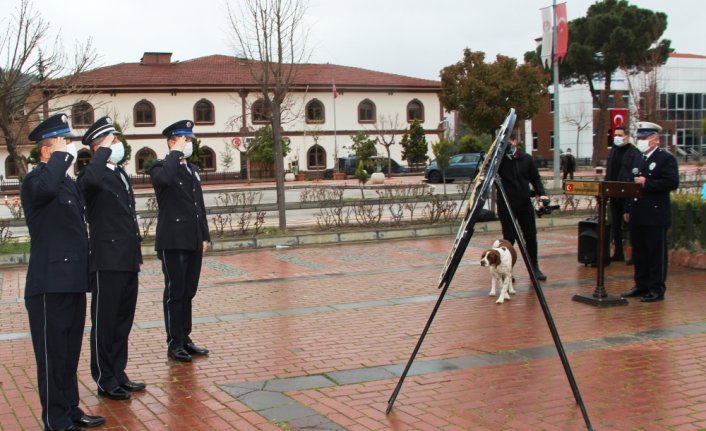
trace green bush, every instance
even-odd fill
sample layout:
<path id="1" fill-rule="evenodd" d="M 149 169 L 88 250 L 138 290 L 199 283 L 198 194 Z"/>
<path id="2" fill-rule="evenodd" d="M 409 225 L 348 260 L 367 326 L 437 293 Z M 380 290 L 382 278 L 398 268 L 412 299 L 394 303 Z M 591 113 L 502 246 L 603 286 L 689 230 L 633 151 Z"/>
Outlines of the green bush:
<path id="1" fill-rule="evenodd" d="M 669 243 L 669 247 L 673 249 L 680 248 L 685 248 L 693 251 L 706 249 L 706 201 L 701 198 L 700 194 L 694 193 L 690 194 L 672 194 L 672 224 L 668 233 Z"/>

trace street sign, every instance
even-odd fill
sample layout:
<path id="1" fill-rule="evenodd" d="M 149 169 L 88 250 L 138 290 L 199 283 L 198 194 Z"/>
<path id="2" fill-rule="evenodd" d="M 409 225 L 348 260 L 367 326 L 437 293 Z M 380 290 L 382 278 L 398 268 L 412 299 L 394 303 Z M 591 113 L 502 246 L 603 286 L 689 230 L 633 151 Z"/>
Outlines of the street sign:
<path id="1" fill-rule="evenodd" d="M 233 137 L 231 142 L 233 147 L 238 150 L 242 143 L 241 138 L 237 137 Z"/>

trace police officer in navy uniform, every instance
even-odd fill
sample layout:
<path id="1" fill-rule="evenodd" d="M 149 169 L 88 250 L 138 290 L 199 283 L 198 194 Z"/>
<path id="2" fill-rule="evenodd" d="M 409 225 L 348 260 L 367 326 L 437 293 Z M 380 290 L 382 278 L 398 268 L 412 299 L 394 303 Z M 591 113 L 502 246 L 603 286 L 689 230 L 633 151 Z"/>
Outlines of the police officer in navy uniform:
<path id="1" fill-rule="evenodd" d="M 625 297 L 641 297 L 641 302 L 663 301 L 666 290 L 667 266 L 667 247 L 666 238 L 667 230 L 671 223 L 671 213 L 670 192 L 679 186 L 679 174 L 677 161 L 673 155 L 659 147 L 660 142 L 659 133 L 662 129 L 659 125 L 648 122 L 640 122 L 636 131 L 637 147 L 644 156 L 634 180 L 643 186 L 641 196 L 633 200 L 630 210 L 624 220 L 630 224 L 630 236 L 633 252 L 635 287 L 621 295 Z"/>
<path id="2" fill-rule="evenodd" d="M 39 393 L 42 410 L 41 416 L 45 429 L 73 431 L 104 424 L 104 417 L 86 415 L 79 406 L 77 371 L 85 323 L 86 293 L 89 289 L 87 228 L 84 215 L 84 204 L 76 184 L 67 174 L 76 156 L 76 150 L 67 139 L 73 137 L 65 114 L 56 114 L 41 122 L 29 135 L 29 140 L 37 143 L 40 162 L 25 178 L 21 187 L 21 200 L 31 240 L 30 258 L 25 287 L 25 300 L 37 367 Z"/>
<path id="3" fill-rule="evenodd" d="M 82 143 L 89 146 L 94 153 L 90 163 L 80 172 L 77 182 L 86 202 L 89 227 L 90 249 L 89 263 L 91 278 L 91 371 L 98 388 L 98 395 L 117 400 L 125 400 L 131 397 L 130 392 L 145 390 L 145 383 L 131 381 L 125 371 L 128 359 L 128 338 L 133 324 L 138 292 L 138 274 L 142 260 L 140 245 L 141 239 L 135 211 L 135 200 L 130 180 L 118 163 L 124 158 L 125 152 L 123 144 L 118 138 L 119 133 L 113 125 L 111 118 L 106 116 L 99 119 L 87 130 L 82 139 Z"/>
<path id="4" fill-rule="evenodd" d="M 163 302 L 165 324 L 167 335 L 167 354 L 169 358 L 183 362 L 192 361 L 192 355 L 207 355 L 210 350 L 195 345 L 190 337 L 192 329 L 192 301 L 197 291 L 203 256 L 207 251 L 210 238 L 203 196 L 197 167 L 186 160 L 193 154 L 193 121 L 181 120 L 162 130 L 170 151 L 164 159 L 155 161 L 149 171 L 158 202 L 158 216 L 155 248 L 161 261 L 165 280 L 165 288 Z"/>

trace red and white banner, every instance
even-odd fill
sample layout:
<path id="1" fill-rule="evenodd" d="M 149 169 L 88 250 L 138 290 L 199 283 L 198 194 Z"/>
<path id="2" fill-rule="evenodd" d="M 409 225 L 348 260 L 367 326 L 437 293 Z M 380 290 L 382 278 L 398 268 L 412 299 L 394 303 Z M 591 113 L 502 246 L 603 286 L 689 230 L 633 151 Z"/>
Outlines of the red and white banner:
<path id="1" fill-rule="evenodd" d="M 553 40 L 552 15 L 552 6 L 541 9 L 542 17 L 542 34 L 541 57 L 542 64 L 547 68 L 551 63 L 552 58 Z"/>
<path id="2" fill-rule="evenodd" d="M 627 129 L 628 125 L 629 117 L 629 110 L 626 108 L 609 108 L 610 123 L 611 131 L 611 137 L 614 136 L 614 132 L 616 127 L 621 126 Z"/>
<path id="3" fill-rule="evenodd" d="M 568 27 L 566 3 L 562 3 L 557 5 L 556 6 L 557 37 L 557 43 L 555 57 L 557 61 L 562 61 L 567 54 L 568 46 L 568 34 L 569 30 Z"/>

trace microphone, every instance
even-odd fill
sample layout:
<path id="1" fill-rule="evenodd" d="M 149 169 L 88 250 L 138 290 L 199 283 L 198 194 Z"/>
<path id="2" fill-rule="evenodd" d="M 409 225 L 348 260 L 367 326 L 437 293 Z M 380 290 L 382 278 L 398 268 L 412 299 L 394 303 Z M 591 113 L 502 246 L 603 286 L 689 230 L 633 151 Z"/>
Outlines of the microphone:
<path id="1" fill-rule="evenodd" d="M 640 172 L 638 168 L 633 168 L 632 170 L 632 174 L 635 176 L 640 176 Z"/>

